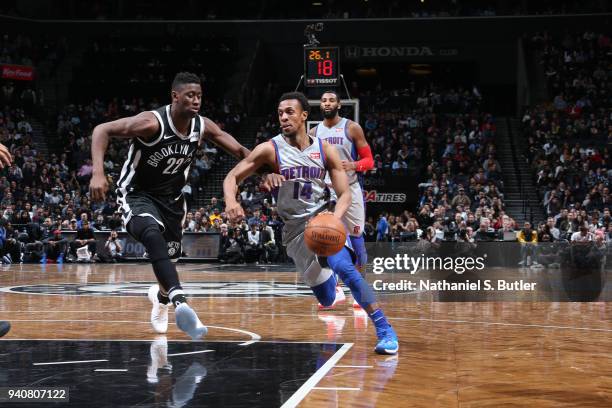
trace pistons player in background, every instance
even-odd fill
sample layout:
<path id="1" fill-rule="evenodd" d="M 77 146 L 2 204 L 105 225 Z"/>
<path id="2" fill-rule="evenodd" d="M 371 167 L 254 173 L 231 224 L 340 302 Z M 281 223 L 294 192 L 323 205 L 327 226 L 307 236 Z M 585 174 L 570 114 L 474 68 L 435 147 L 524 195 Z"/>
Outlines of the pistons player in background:
<path id="1" fill-rule="evenodd" d="M 339 96 L 335 91 L 325 91 L 320 98 L 320 111 L 325 119 L 310 131 L 311 135 L 320 139 L 335 147 L 342 161 L 342 165 L 347 174 L 352 198 L 351 205 L 343 217 L 343 221 L 348 230 L 351 243 L 356 256 L 356 267 L 363 275 L 367 261 L 367 254 L 364 240 L 365 206 L 360 176 L 365 172 L 374 168 L 373 156 L 370 147 L 367 142 L 362 128 L 358 123 L 338 115 L 341 108 Z M 330 189 L 332 202 L 336 200 L 336 195 L 332 188 L 330 180 L 326 180 L 327 184 Z M 332 307 L 344 298 L 342 290 L 338 288 L 337 300 Z M 353 306 L 358 308 L 359 304 L 354 299 Z"/>

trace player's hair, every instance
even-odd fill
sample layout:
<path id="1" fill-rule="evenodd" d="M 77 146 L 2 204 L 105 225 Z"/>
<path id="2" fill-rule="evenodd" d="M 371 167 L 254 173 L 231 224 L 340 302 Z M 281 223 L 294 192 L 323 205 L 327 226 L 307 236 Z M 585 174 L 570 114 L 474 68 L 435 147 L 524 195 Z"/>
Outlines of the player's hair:
<path id="1" fill-rule="evenodd" d="M 186 84 L 201 84 L 200 78 L 196 75 L 192 73 L 188 72 L 180 72 L 175 75 L 172 84 L 172 90 L 176 90 L 179 87 Z"/>
<path id="2" fill-rule="evenodd" d="M 324 90 L 321 94 L 321 98 L 324 94 L 329 93 L 331 93 L 335 95 L 337 100 L 340 101 L 340 97 L 339 93 L 335 90 L 330 89 L 328 90 Z"/>
<path id="3" fill-rule="evenodd" d="M 310 111 L 310 106 L 308 102 L 308 100 L 304 94 L 300 92 L 289 92 L 281 95 L 278 102 L 279 103 L 285 100 L 289 100 L 294 99 L 299 101 L 303 111 L 307 112 L 308 114 Z"/>

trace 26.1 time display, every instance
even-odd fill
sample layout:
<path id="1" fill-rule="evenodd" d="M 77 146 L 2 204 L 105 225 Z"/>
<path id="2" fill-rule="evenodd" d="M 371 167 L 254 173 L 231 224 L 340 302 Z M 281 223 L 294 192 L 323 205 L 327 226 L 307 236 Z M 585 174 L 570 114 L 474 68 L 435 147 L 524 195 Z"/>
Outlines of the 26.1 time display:
<path id="1" fill-rule="evenodd" d="M 338 47 L 306 47 L 304 50 L 304 71 L 305 85 L 309 87 L 326 86 L 336 86 L 338 82 L 339 78 Z"/>

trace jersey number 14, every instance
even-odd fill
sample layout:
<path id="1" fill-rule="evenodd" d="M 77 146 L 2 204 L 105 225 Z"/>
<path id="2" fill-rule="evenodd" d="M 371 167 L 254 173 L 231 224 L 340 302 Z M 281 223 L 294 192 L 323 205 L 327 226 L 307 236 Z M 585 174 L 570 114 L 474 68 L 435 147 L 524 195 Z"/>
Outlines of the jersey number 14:
<path id="1" fill-rule="evenodd" d="M 294 184 L 293 199 L 298 199 L 303 198 L 307 200 L 310 200 L 312 196 L 312 183 L 310 182 L 301 183 L 299 182 L 295 182 Z"/>

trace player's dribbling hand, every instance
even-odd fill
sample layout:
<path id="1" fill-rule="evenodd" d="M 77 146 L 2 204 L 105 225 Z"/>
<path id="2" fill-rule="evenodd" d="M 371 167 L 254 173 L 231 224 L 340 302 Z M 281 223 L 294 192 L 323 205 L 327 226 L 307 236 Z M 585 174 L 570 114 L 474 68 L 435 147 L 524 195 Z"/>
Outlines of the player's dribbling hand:
<path id="1" fill-rule="evenodd" d="M 226 214 L 231 222 L 240 222 L 244 217 L 244 211 L 240 204 L 236 203 L 237 204 L 226 206 L 226 211 L 225 209 Z"/>
<path id="2" fill-rule="evenodd" d="M 355 162 L 350 161 L 342 160 L 342 166 L 345 171 L 351 171 L 355 170 Z"/>
<path id="3" fill-rule="evenodd" d="M 8 149 L 5 145 L 1 144 L 0 145 L 0 169 L 4 168 L 6 166 L 11 166 L 12 162 L 12 157 Z"/>
<path id="4" fill-rule="evenodd" d="M 281 184 L 285 181 L 285 177 L 279 174 L 275 173 L 269 173 L 264 177 L 262 182 L 260 185 L 260 189 L 264 190 L 269 192 L 276 188 L 280 188 Z"/>
<path id="5" fill-rule="evenodd" d="M 90 182 L 90 197 L 92 201 L 100 201 L 104 200 L 109 187 L 107 179 L 104 174 L 100 175 L 93 175 Z"/>
<path id="6" fill-rule="evenodd" d="M 321 214 L 330 214 L 339 219 L 342 220 L 342 215 L 341 215 L 337 213 L 329 210 L 325 210 L 320 213 Z"/>

